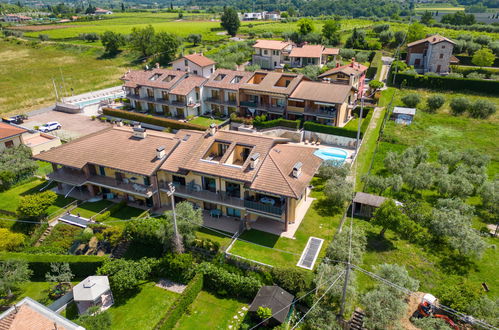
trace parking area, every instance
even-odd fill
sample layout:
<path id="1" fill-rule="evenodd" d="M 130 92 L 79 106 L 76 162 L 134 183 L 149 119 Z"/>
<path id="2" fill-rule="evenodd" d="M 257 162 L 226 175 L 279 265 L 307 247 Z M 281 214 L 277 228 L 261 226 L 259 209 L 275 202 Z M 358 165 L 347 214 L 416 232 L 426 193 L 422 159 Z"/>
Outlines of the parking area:
<path id="1" fill-rule="evenodd" d="M 60 122 L 62 129 L 50 132 L 50 134 L 57 136 L 63 140 L 71 140 L 82 136 L 87 135 L 106 128 L 112 124 L 100 122 L 99 120 L 92 120 L 91 117 L 85 114 L 71 114 L 50 110 L 45 112 L 36 114 L 25 120 L 22 126 L 32 130 L 36 126 L 40 126 L 48 122 L 55 121 Z"/>

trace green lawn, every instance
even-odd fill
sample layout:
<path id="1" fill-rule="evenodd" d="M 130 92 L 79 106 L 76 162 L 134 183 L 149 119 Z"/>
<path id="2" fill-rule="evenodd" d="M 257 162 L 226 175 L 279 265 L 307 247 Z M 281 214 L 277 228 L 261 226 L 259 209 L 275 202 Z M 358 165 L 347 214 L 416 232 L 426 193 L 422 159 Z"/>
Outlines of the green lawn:
<path id="1" fill-rule="evenodd" d="M 38 170 L 36 171 L 36 175 L 43 177 L 52 172 L 53 170 L 51 163 L 46 162 L 37 160 L 38 161 L 36 161 L 39 166 Z"/>
<path id="2" fill-rule="evenodd" d="M 134 296 L 123 302 L 118 300 L 113 306 L 108 309 L 109 314 L 111 315 L 112 323 L 111 329 L 115 329 L 119 330 L 126 329 L 152 329 L 165 313 L 167 309 L 173 302 L 178 295 L 177 294 L 155 286 L 155 282 L 148 282 L 140 285 L 140 291 Z"/>
<path id="3" fill-rule="evenodd" d="M 203 126 L 208 127 L 213 123 L 218 125 L 219 124 L 223 122 L 224 122 L 224 120 L 214 119 L 212 119 L 208 117 L 203 117 L 199 116 L 188 122 L 194 124 L 195 124 Z"/>
<path id="4" fill-rule="evenodd" d="M 212 294 L 202 290 L 197 297 L 179 321 L 174 329 L 185 329 L 185 330 L 198 328 L 209 329 L 228 329 L 229 325 L 235 325 L 236 322 L 233 317 L 237 315 L 240 320 L 244 317 L 238 315 L 238 311 L 245 313 L 241 308 L 249 304 L 237 300 L 225 298 L 219 298 Z"/>
<path id="5" fill-rule="evenodd" d="M 126 222 L 118 222 L 116 221 L 122 220 L 126 220 L 134 218 L 140 216 L 144 211 L 145 210 L 141 209 L 129 206 L 125 206 L 119 210 L 103 222 L 114 226 L 115 225 L 125 226 Z"/>
<path id="6" fill-rule="evenodd" d="M 312 193 L 312 197 L 317 198 L 312 204 L 295 234 L 295 239 L 291 239 L 282 237 L 252 229 L 243 233 L 240 238 L 244 240 L 259 244 L 264 246 L 259 246 L 238 240 L 229 252 L 237 255 L 275 266 L 286 266 L 290 267 L 295 266 L 298 262 L 301 254 L 307 243 L 310 236 L 318 237 L 325 240 L 319 258 L 324 256 L 326 248 L 340 224 L 343 210 L 331 210 L 322 199 L 322 182 L 316 178 L 311 183 L 316 187 Z M 287 252 L 282 252 L 274 249 L 278 249 Z M 315 263 L 318 265 L 319 261 Z"/>
<path id="7" fill-rule="evenodd" d="M 72 214 L 77 215 L 75 214 L 80 214 L 80 216 L 86 218 L 90 218 L 95 215 L 107 208 L 113 204 L 113 202 L 106 200 L 99 200 L 101 201 L 91 202 L 85 202 L 80 205 L 76 208 L 71 211 Z"/>

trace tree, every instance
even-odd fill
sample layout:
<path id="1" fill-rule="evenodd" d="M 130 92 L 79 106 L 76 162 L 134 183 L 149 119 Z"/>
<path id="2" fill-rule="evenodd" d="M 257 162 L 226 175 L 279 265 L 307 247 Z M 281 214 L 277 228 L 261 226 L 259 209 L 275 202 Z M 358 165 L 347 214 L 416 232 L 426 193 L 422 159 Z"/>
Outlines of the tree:
<path id="1" fill-rule="evenodd" d="M 427 163 L 422 163 L 418 165 L 412 170 L 407 171 L 403 175 L 403 179 L 406 184 L 411 188 L 413 192 L 417 190 L 422 190 L 427 189 L 431 187 L 434 181 L 434 176 L 433 169 L 431 165 Z"/>
<path id="2" fill-rule="evenodd" d="M 482 290 L 480 286 L 475 284 L 468 279 L 456 276 L 449 276 L 446 282 L 446 285 L 441 287 L 438 291 L 438 296 L 441 303 L 452 308 L 464 312 L 468 312 L 470 305 L 476 304 L 482 295 Z"/>
<path id="3" fill-rule="evenodd" d="M 385 286 L 377 288 L 368 292 L 362 297 L 362 301 L 365 307 L 365 311 L 366 317 L 364 325 L 369 329 L 380 329 L 397 328 L 394 323 L 396 323 L 405 312 L 407 307 L 406 303 L 404 301 L 393 296 L 393 292 Z"/>
<path id="4" fill-rule="evenodd" d="M 412 94 L 408 94 L 402 97 L 402 102 L 407 106 L 413 108 L 417 106 L 420 103 L 421 99 L 420 95 L 415 93 L 410 93 Z"/>
<path id="5" fill-rule="evenodd" d="M 422 39 L 426 36 L 425 27 L 421 24 L 417 22 L 414 22 L 409 26 L 407 34 L 407 40 L 406 40 L 408 43 Z"/>
<path id="6" fill-rule="evenodd" d="M 351 263 L 356 264 L 360 264 L 367 245 L 367 241 L 365 233 L 361 228 L 354 226 L 352 228 L 351 250 L 350 251 L 350 228 L 346 225 L 343 230 L 337 234 L 333 242 L 330 243 L 326 251 L 326 257 L 328 262 L 335 263 L 348 261 L 349 255 L 351 251 Z"/>
<path id="7" fill-rule="evenodd" d="M 305 292 L 310 288 L 312 277 L 310 272 L 304 271 L 298 268 L 294 267 L 287 267 L 285 268 L 275 267 L 271 269 L 271 273 L 274 283 L 278 285 L 289 292 L 296 295 L 296 294 Z"/>
<path id="8" fill-rule="evenodd" d="M 495 180 L 493 181 L 488 181 L 481 187 L 480 191 L 480 195 L 482 199 L 482 203 L 491 213 L 495 214 L 499 214 L 499 180 Z"/>
<path id="9" fill-rule="evenodd" d="M 105 260 L 102 266 L 97 271 L 97 275 L 106 275 L 108 276 L 113 293 L 120 295 L 124 295 L 130 290 L 136 288 L 138 284 L 149 276 L 153 268 L 158 262 L 156 259 L 147 258 L 143 258 L 139 260 L 113 259 Z"/>
<path id="10" fill-rule="evenodd" d="M 308 18 L 301 18 L 297 23 L 298 28 L 298 32 L 302 35 L 306 35 L 314 31 L 314 24 L 312 20 Z"/>
<path id="11" fill-rule="evenodd" d="M 27 282 L 30 278 L 33 272 L 30 270 L 27 262 L 22 260 L 9 260 L 5 261 L 0 261 L 0 295 L 6 295 L 11 298 L 12 294 L 12 289 L 16 288 L 20 283 Z"/>
<path id="12" fill-rule="evenodd" d="M 340 40 L 340 36 L 339 32 L 341 28 L 341 24 L 339 20 L 326 20 L 322 28 L 322 36 L 326 41 L 328 44 L 335 45 L 339 44 Z"/>
<path id="13" fill-rule="evenodd" d="M 118 53 L 119 52 L 119 48 L 125 45 L 125 39 L 123 35 L 119 33 L 117 33 L 110 31 L 105 31 L 101 36 L 101 41 L 105 49 L 105 52 L 110 55 L 114 55 Z"/>
<path id="14" fill-rule="evenodd" d="M 429 112 L 434 113 L 440 108 L 442 107 L 445 102 L 445 97 L 439 94 L 436 94 L 429 96 L 427 100 L 427 104 L 429 111 Z"/>
<path id="15" fill-rule="evenodd" d="M 111 328 L 112 321 L 110 316 L 107 311 L 100 311 L 100 306 L 91 306 L 84 314 L 80 315 L 76 321 L 76 323 L 80 324 L 89 330 L 106 330 Z"/>
<path id="16" fill-rule="evenodd" d="M 496 57 L 492 50 L 488 48 L 481 48 L 481 49 L 475 52 L 472 58 L 472 63 L 480 67 L 484 67 L 491 66 L 494 62 Z"/>
<path id="17" fill-rule="evenodd" d="M 409 276 L 407 269 L 405 267 L 394 264 L 388 264 L 384 263 L 376 267 L 376 274 L 382 278 L 388 281 L 397 285 L 405 288 L 411 291 L 417 291 L 419 287 L 419 281 L 416 280 Z M 393 295 L 401 299 L 405 296 L 406 293 L 387 285 L 381 282 L 380 286 L 386 286 L 388 290 L 392 290 Z"/>
<path id="18" fill-rule="evenodd" d="M 425 25 L 429 25 L 431 24 L 433 20 L 432 13 L 428 11 L 425 11 L 422 15 L 420 21 L 421 23 Z"/>
<path id="19" fill-rule="evenodd" d="M 407 216 L 402 213 L 393 200 L 387 199 L 374 213 L 371 223 L 375 225 L 381 226 L 382 228 L 379 234 L 383 238 L 387 229 L 390 229 L 396 231 L 400 224 L 407 219 Z"/>
<path id="20" fill-rule="evenodd" d="M 229 7 L 225 9 L 221 17 L 221 25 L 228 33 L 230 35 L 233 37 L 237 34 L 237 32 L 240 26 L 240 23 L 239 18 L 235 9 L 231 7 Z"/>
<path id="21" fill-rule="evenodd" d="M 443 24 L 460 25 L 472 25 L 476 23 L 476 19 L 474 15 L 472 14 L 467 14 L 462 11 L 457 11 L 456 13 L 443 15 L 440 22 Z"/>
<path id="22" fill-rule="evenodd" d="M 127 11 L 126 10 L 124 3 L 122 1 L 121 6 L 122 13 L 123 12 Z"/>
<path id="23" fill-rule="evenodd" d="M 155 43 L 155 33 L 154 29 L 152 25 L 148 25 L 148 26 L 142 29 L 133 27 L 130 37 L 130 45 L 132 49 L 139 52 L 143 58 L 150 56 L 154 53 L 156 48 Z"/>
<path id="24" fill-rule="evenodd" d="M 55 192 L 49 190 L 44 192 L 31 195 L 20 196 L 19 203 L 17 210 L 18 216 L 23 219 L 39 220 L 46 215 L 47 208 L 54 203 L 57 198 L 57 196 Z"/>
<path id="25" fill-rule="evenodd" d="M 184 242 L 190 244 L 195 238 L 195 231 L 201 226 L 203 222 L 203 218 L 201 209 L 195 209 L 192 204 L 186 201 L 175 205 L 176 216 L 177 220 L 177 226 L 179 234 L 183 237 Z M 169 223 L 173 225 L 173 213 L 169 211 L 165 212 L 165 216 Z"/>
<path id="26" fill-rule="evenodd" d="M 380 25 L 376 25 L 373 27 L 373 31 L 377 34 L 379 34 L 390 29 L 390 25 L 388 24 L 378 24 Z"/>
<path id="27" fill-rule="evenodd" d="M 0 228 L 0 251 L 9 251 L 14 250 L 19 247 L 23 245 L 25 241 L 25 235 L 24 235 L 20 233 L 15 233 L 6 228 Z"/>
<path id="28" fill-rule="evenodd" d="M 39 34 L 38 37 L 40 41 L 47 41 L 49 40 L 49 36 L 46 34 Z"/>
<path id="29" fill-rule="evenodd" d="M 176 58 L 176 54 L 181 43 L 179 39 L 176 35 L 166 32 L 161 32 L 156 34 L 154 39 L 155 41 L 156 52 L 158 57 L 158 62 L 163 65 L 167 65 Z"/>
<path id="30" fill-rule="evenodd" d="M 406 35 L 405 31 L 396 31 L 394 34 L 395 41 L 399 46 L 403 42 L 406 36 Z"/>
<path id="31" fill-rule="evenodd" d="M 186 39 L 190 42 L 195 46 L 197 46 L 202 40 L 202 35 L 200 34 L 189 34 Z"/>
<path id="32" fill-rule="evenodd" d="M 456 116 L 462 114 L 468 110 L 471 106 L 471 102 L 465 97 L 458 97 L 451 99 L 450 105 L 452 114 Z"/>
<path id="33" fill-rule="evenodd" d="M 361 49 L 365 49 L 367 45 L 366 36 L 366 34 L 364 30 L 359 30 L 356 28 L 354 28 L 352 33 L 350 37 L 346 40 L 345 46 L 346 48 Z"/>
<path id="34" fill-rule="evenodd" d="M 412 318 L 411 320 L 414 325 L 419 329 L 424 330 L 452 330 L 452 329 L 445 320 L 444 320 L 440 318 L 430 317 L 427 317 L 423 318 Z"/>
<path id="35" fill-rule="evenodd" d="M 56 282 L 60 284 L 66 282 L 70 282 L 74 278 L 74 274 L 72 272 L 70 268 L 69 263 L 50 263 L 51 271 L 47 272 L 45 276 L 47 282 Z"/>
<path id="36" fill-rule="evenodd" d="M 267 319 L 271 317 L 272 317 L 272 309 L 267 307 L 260 306 L 257 310 L 257 315 L 262 321 Z"/>
<path id="37" fill-rule="evenodd" d="M 468 110 L 471 117 L 476 118 L 484 119 L 489 117 L 495 113 L 496 111 L 496 105 L 492 102 L 485 99 L 477 99 L 471 106 Z"/>
<path id="38" fill-rule="evenodd" d="M 369 86 L 372 91 L 375 92 L 384 87 L 384 83 L 380 81 L 376 80 L 373 80 L 369 82 Z"/>
<path id="39" fill-rule="evenodd" d="M 353 193 L 352 184 L 341 178 L 334 178 L 328 180 L 325 185 L 324 190 L 324 194 L 327 200 L 331 206 L 335 207 L 339 207 L 343 206 L 345 202 L 351 199 Z"/>
<path id="40" fill-rule="evenodd" d="M 394 36 L 393 32 L 388 30 L 386 31 L 384 31 L 379 34 L 379 39 L 381 43 L 385 45 L 390 43 L 392 40 Z"/>
<path id="41" fill-rule="evenodd" d="M 8 189 L 14 184 L 24 179 L 32 176 L 38 168 L 38 164 L 33 160 L 31 158 L 32 155 L 29 147 L 23 145 L 21 146 L 12 148 L 8 148 L 0 153 L 0 191 Z"/>
<path id="42" fill-rule="evenodd" d="M 345 161 L 340 164 L 336 161 L 332 160 L 327 160 L 322 163 L 317 175 L 322 179 L 341 178 L 346 178 L 350 171 L 350 167 Z"/>

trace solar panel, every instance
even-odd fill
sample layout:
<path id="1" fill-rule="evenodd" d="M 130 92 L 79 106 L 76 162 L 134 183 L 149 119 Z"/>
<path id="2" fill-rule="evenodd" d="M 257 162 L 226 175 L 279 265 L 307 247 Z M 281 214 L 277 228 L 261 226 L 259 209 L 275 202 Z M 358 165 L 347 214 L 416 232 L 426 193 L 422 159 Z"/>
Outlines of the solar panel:
<path id="1" fill-rule="evenodd" d="M 299 267 L 311 270 L 313 268 L 321 248 L 324 240 L 319 238 L 314 237 L 310 237 L 297 265 Z"/>

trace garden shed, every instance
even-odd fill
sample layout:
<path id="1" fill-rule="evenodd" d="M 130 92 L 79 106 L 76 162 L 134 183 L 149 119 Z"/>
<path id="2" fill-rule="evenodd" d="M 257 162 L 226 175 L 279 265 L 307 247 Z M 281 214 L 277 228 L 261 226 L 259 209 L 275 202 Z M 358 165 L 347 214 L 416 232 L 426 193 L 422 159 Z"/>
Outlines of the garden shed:
<path id="1" fill-rule="evenodd" d="M 249 312 L 252 317 L 256 317 L 257 312 L 260 307 L 270 308 L 272 312 L 272 317 L 268 320 L 268 325 L 276 326 L 285 322 L 289 314 L 294 298 L 294 296 L 278 286 L 263 286 L 258 292 L 250 306 Z"/>
<path id="2" fill-rule="evenodd" d="M 362 192 L 357 192 L 353 200 L 354 214 L 356 216 L 366 217 L 370 218 L 373 214 L 376 209 L 381 206 L 386 199 L 385 197 L 375 195 Z"/>
<path id="3" fill-rule="evenodd" d="M 416 113 L 416 109 L 415 108 L 395 107 L 394 107 L 391 118 L 393 120 L 398 124 L 410 125 L 411 124 Z"/>
<path id="4" fill-rule="evenodd" d="M 88 308 L 95 306 L 99 306 L 101 310 L 105 310 L 114 304 L 113 296 L 110 287 L 109 281 L 107 276 L 90 276 L 76 285 L 73 289 L 73 298 L 78 308 L 79 314 L 83 314 Z"/>

